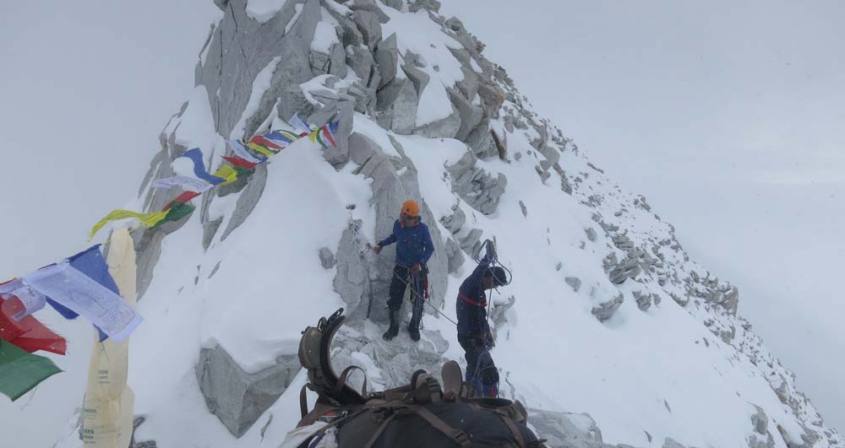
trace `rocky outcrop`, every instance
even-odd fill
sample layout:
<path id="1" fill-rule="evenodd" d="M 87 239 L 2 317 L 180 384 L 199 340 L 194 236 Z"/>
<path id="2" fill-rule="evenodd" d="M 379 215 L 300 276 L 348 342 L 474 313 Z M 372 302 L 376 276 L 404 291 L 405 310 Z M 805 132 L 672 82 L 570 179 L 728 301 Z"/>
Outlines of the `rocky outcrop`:
<path id="1" fill-rule="evenodd" d="M 633 295 L 638 307 L 642 311 L 646 311 L 650 309 L 653 305 L 659 305 L 661 301 L 660 295 L 653 293 L 644 293 L 640 291 L 633 291 Z"/>
<path id="2" fill-rule="evenodd" d="M 621 306 L 624 301 L 624 297 L 622 294 L 610 300 L 593 307 L 590 312 L 601 322 L 604 322 L 610 319 Z"/>
<path id="3" fill-rule="evenodd" d="M 336 262 L 337 269 L 333 284 L 335 290 L 345 302 L 345 307 L 348 311 L 348 316 L 352 318 L 360 318 L 366 315 L 373 299 L 371 276 L 377 279 L 377 274 L 362 254 L 365 249 L 365 242 L 361 240 L 360 231 L 361 222 L 357 220 L 348 223 L 347 227 L 344 231 L 338 244 Z"/>
<path id="4" fill-rule="evenodd" d="M 753 432 L 747 439 L 748 444 L 748 448 L 772 448 L 776 445 L 773 437 L 769 430 L 769 419 L 764 410 L 758 406 L 754 405 L 756 412 L 752 415 L 751 420 Z"/>
<path id="5" fill-rule="evenodd" d="M 203 348 L 200 353 L 198 362 L 195 369 L 197 380 L 209 411 L 218 417 L 231 434 L 238 438 L 244 434 L 287 388 L 300 368 L 297 354 L 285 355 L 278 358 L 275 365 L 256 372 L 246 372 L 237 363 L 221 346 L 217 345 L 212 348 Z"/>
<path id="6" fill-rule="evenodd" d="M 334 255 L 330 249 L 325 246 L 318 251 L 318 255 L 322 266 L 325 269 L 331 269 L 336 265 L 337 261 Z"/>
<path id="7" fill-rule="evenodd" d="M 495 177 L 477 166 L 477 157 L 468 151 L 458 162 L 447 168 L 452 179 L 452 188 L 466 203 L 482 213 L 488 215 L 494 213 L 498 205 L 499 201 L 507 186 L 507 179 L 501 172 Z"/>
<path id="8" fill-rule="evenodd" d="M 602 433 L 590 415 L 586 414 L 563 413 L 536 409 L 528 409 L 528 419 L 540 438 L 546 439 L 546 445 L 552 448 L 614 448 L 615 446 L 603 443 Z"/>
<path id="9" fill-rule="evenodd" d="M 571 276 L 567 276 L 564 280 L 573 290 L 574 292 L 578 292 L 581 286 L 581 280 L 577 277 Z"/>

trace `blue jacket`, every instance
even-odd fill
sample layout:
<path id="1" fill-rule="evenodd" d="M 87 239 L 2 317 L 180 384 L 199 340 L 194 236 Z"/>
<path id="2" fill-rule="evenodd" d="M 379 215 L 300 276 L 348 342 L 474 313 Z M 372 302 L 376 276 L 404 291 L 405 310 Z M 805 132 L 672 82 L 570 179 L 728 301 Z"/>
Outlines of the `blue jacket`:
<path id="1" fill-rule="evenodd" d="M 490 331 L 487 319 L 487 296 L 482 284 L 482 278 L 492 261 L 490 257 L 484 257 L 471 275 L 464 280 L 459 289 L 459 294 L 456 303 L 456 312 L 458 320 L 458 339 L 471 338 L 478 338 L 483 339 L 489 335 Z"/>
<path id="2" fill-rule="evenodd" d="M 402 227 L 399 220 L 394 222 L 393 232 L 390 236 L 378 243 L 378 244 L 383 247 L 397 242 L 396 255 L 396 264 L 405 267 L 409 267 L 417 263 L 426 264 L 434 252 L 432 240 L 427 226 L 421 222 L 413 227 Z"/>

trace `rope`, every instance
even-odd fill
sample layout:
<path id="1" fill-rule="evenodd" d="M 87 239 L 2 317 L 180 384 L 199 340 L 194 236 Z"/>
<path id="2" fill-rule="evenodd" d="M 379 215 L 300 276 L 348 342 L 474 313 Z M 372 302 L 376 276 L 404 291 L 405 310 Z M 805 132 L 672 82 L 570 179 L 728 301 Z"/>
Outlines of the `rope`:
<path id="1" fill-rule="evenodd" d="M 419 294 L 409 283 L 402 278 L 397 276 L 395 272 L 394 272 L 393 276 L 403 283 L 407 289 L 410 289 L 412 295 L 423 301 L 424 304 L 428 305 L 431 309 L 451 323 L 457 327 L 457 322 L 452 319 L 422 297 Z M 413 297 L 409 297 L 409 302 L 413 304 L 414 300 Z"/>

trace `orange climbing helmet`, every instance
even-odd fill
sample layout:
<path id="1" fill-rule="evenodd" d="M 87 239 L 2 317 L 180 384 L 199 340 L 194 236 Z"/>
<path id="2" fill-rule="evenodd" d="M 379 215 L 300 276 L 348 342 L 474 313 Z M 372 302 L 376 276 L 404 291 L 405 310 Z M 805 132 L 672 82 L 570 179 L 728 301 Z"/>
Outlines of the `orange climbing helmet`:
<path id="1" fill-rule="evenodd" d="M 419 205 L 416 201 L 412 200 L 407 200 L 402 204 L 401 213 L 411 217 L 420 217 L 420 209 Z"/>

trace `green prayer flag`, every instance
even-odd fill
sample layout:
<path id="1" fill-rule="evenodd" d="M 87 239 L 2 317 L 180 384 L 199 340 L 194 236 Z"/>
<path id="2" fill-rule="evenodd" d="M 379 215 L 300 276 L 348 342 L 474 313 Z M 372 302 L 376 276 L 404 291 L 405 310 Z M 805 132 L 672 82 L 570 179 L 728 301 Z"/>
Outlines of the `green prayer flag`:
<path id="1" fill-rule="evenodd" d="M 0 392 L 7 396 L 13 401 L 28 392 L 44 380 L 61 371 L 50 359 L 40 356 L 31 354 L 4 340 L 0 339 Z"/>
<path id="2" fill-rule="evenodd" d="M 193 212 L 195 208 L 192 204 L 188 203 L 174 202 L 171 206 L 165 218 L 164 218 L 152 228 L 157 228 L 163 224 L 167 222 L 172 222 L 177 221 L 183 218 Z"/>
<path id="3" fill-rule="evenodd" d="M 249 169 L 243 167 L 235 166 L 232 168 L 234 168 L 238 175 L 238 179 L 245 177 L 247 177 L 255 173 L 255 168 Z"/>

